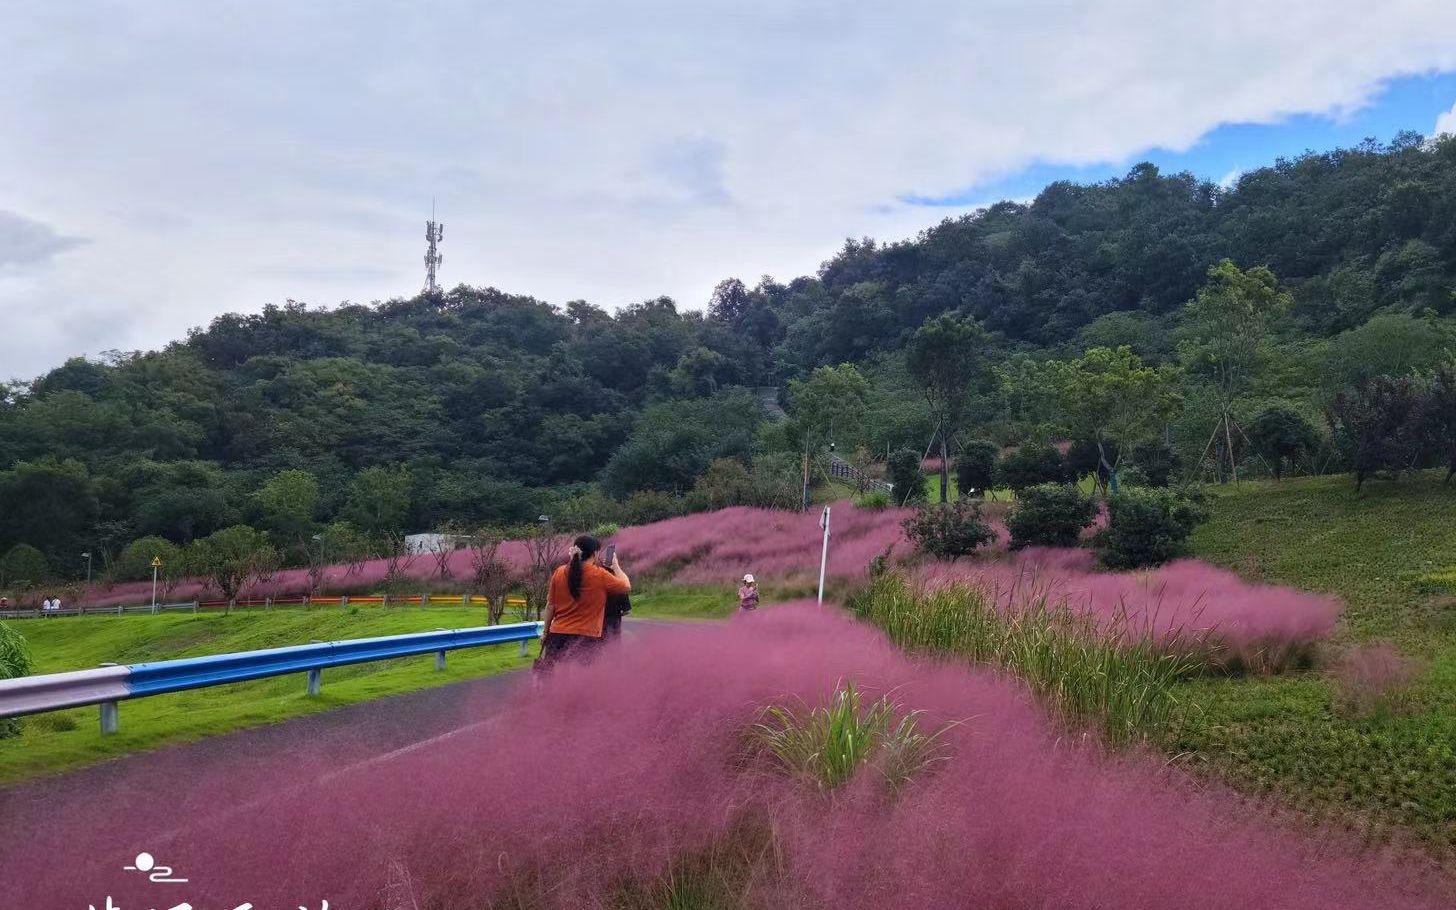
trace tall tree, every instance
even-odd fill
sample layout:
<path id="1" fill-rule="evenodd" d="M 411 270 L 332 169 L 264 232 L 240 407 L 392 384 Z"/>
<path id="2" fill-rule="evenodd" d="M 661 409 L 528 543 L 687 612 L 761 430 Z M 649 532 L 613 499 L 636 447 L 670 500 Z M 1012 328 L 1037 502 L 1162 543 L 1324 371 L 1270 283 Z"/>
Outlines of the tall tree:
<path id="1" fill-rule="evenodd" d="M 1012 395 L 1026 403 L 1032 417 L 1046 426 L 1074 437 L 1095 440 L 1101 472 L 1106 474 L 1113 494 L 1117 492 L 1117 470 L 1123 453 L 1145 439 L 1164 423 L 1179 401 L 1177 386 L 1180 371 L 1170 366 L 1153 367 L 1145 365 L 1128 347 L 1113 349 L 1095 347 L 1076 360 L 1035 362 L 1025 358 L 1001 374 Z"/>
<path id="2" fill-rule="evenodd" d="M 1291 294 L 1280 289 L 1274 273 L 1262 265 L 1242 271 L 1231 260 L 1225 259 L 1208 270 L 1208 281 L 1187 306 L 1185 314 L 1191 335 L 1180 353 L 1191 372 L 1206 376 L 1217 391 L 1221 412 L 1209 443 L 1210 448 L 1221 433 L 1232 476 L 1237 481 L 1232 412 L 1235 400 L 1248 389 L 1262 362 L 1273 324 L 1292 304 Z"/>
<path id="3" fill-rule="evenodd" d="M 948 440 L 956 435 L 963 425 L 972 386 L 989 373 L 985 357 L 990 338 L 979 322 L 969 317 L 945 314 L 926 321 L 911 338 L 907 350 L 907 369 L 924 393 L 937 426 L 941 467 L 940 502 L 948 502 L 950 464 Z"/>
<path id="4" fill-rule="evenodd" d="M 256 495 L 265 527 L 281 545 L 291 546 L 300 545 L 312 535 L 319 496 L 318 478 L 306 470 L 288 469 L 277 473 L 263 483 Z"/>

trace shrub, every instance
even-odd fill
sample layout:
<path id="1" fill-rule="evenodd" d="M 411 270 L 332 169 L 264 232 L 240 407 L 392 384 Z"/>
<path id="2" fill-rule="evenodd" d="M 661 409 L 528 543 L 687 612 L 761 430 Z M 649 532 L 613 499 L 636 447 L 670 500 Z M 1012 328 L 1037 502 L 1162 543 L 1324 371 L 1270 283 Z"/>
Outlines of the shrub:
<path id="1" fill-rule="evenodd" d="M 1320 445 L 1320 435 L 1315 426 L 1299 412 L 1287 404 L 1276 402 L 1265 407 L 1254 416 L 1247 427 L 1251 448 L 1266 462 L 1276 478 L 1281 478 L 1286 470 L 1296 469 L 1309 463 Z"/>
<path id="2" fill-rule="evenodd" d="M 597 525 L 592 531 L 592 535 L 600 540 L 603 540 L 611 537 L 620 531 L 620 525 L 614 523 L 608 522 Z"/>
<path id="3" fill-rule="evenodd" d="M 894 723 L 899 706 L 885 696 L 866 706 L 853 681 L 836 689 L 828 704 L 819 708 L 771 706 L 761 712 L 759 721 L 751 730 L 752 738 L 786 770 L 816 782 L 821 789 L 832 790 L 848 782 L 860 768 L 878 759 L 879 769 L 893 789 L 899 790 L 909 779 L 944 757 L 940 738 L 949 726 L 929 735 L 918 732 L 917 723 L 922 711 L 906 712 Z"/>
<path id="4" fill-rule="evenodd" d="M 33 664 L 27 643 L 23 636 L 8 624 L 0 623 L 0 679 L 12 679 L 29 675 L 33 670 Z M 19 735 L 21 728 L 19 718 L 0 718 L 0 739 Z"/>
<path id="5" fill-rule="evenodd" d="M 919 454 L 910 449 L 902 449 L 893 453 L 888 460 L 888 474 L 893 487 L 895 501 L 903 503 L 923 502 L 926 498 L 925 482 Z"/>
<path id="6" fill-rule="evenodd" d="M 856 499 L 856 503 L 859 507 L 874 510 L 881 510 L 889 508 L 891 504 L 890 494 L 882 490 L 875 490 L 864 493 Z"/>
<path id="7" fill-rule="evenodd" d="M 682 513 L 681 504 L 672 494 L 660 491 L 644 490 L 633 494 L 624 505 L 624 514 L 625 522 L 630 525 L 648 524 L 678 515 Z"/>
<path id="8" fill-rule="evenodd" d="M 1130 467 L 1141 473 L 1143 482 L 1148 486 L 1165 487 L 1173 482 L 1174 476 L 1182 469 L 1182 462 L 1176 450 L 1165 441 L 1147 441 L 1133 447 Z M 1119 482 L 1130 485 L 1137 485 L 1130 471 L 1125 469 L 1119 472 Z"/>
<path id="9" fill-rule="evenodd" d="M 707 509 L 718 509 L 733 506 L 750 504 L 753 499 L 754 491 L 753 479 L 747 466 L 740 461 L 732 458 L 720 458 L 712 461 L 703 474 L 696 479 L 694 490 L 704 501 Z"/>
<path id="10" fill-rule="evenodd" d="M 1109 526 L 1098 534 L 1095 543 L 1101 562 L 1110 568 L 1134 568 L 1161 564 L 1186 554 L 1188 538 L 1194 528 L 1208 517 L 1204 498 L 1195 492 L 1166 489 L 1130 487 L 1108 500 Z"/>
<path id="11" fill-rule="evenodd" d="M 1035 485 L 1046 483 L 1063 483 L 1067 478 L 1066 463 L 1062 456 L 1054 447 L 1044 444 L 1028 444 L 1022 446 L 1018 451 L 1002 459 L 999 465 L 999 484 L 1018 492 Z"/>
<path id="12" fill-rule="evenodd" d="M 1017 501 L 1005 520 L 1012 537 L 1012 547 L 1016 549 L 1032 545 L 1055 546 L 1076 546 L 1081 530 L 1089 525 L 1096 514 L 1096 505 L 1092 498 L 1071 484 L 1042 484 L 1022 490 Z"/>
<path id="13" fill-rule="evenodd" d="M 955 461 L 956 476 L 959 495 L 971 495 L 984 496 L 987 490 L 993 486 L 996 476 L 996 470 L 1001 448 L 993 441 L 982 439 L 969 441 L 963 446 Z"/>
<path id="14" fill-rule="evenodd" d="M 982 518 L 981 504 L 977 500 L 963 499 L 953 503 L 938 505 L 924 505 L 917 507 L 914 514 L 903 522 L 902 526 L 911 541 L 919 551 L 933 557 L 955 559 L 971 553 L 980 546 L 994 540 L 995 534 Z"/>
<path id="15" fill-rule="evenodd" d="M 49 579 L 50 569 L 47 559 L 41 551 L 29 544 L 21 543 L 15 545 L 0 558 L 0 585 L 14 585 L 22 583 L 34 585 Z"/>

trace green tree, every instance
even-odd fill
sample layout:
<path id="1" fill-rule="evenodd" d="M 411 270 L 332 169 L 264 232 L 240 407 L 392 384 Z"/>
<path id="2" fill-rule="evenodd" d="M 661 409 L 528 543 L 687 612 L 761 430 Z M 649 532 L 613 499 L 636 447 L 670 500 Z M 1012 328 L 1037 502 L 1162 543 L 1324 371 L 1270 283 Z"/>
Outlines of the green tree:
<path id="1" fill-rule="evenodd" d="M 1208 270 L 1208 281 L 1186 307 L 1185 314 L 1190 335 L 1179 350 L 1191 373 L 1206 377 L 1217 391 L 1221 412 L 1218 425 L 1214 430 L 1215 437 L 1221 433 L 1232 476 L 1237 481 L 1232 413 L 1234 401 L 1246 391 L 1256 376 L 1267 350 L 1272 326 L 1292 305 L 1292 296 L 1280 288 L 1273 272 L 1261 266 L 1242 271 L 1231 260 L 1225 259 Z"/>
<path id="2" fill-rule="evenodd" d="M 1177 390 L 1178 372 L 1173 366 L 1148 367 L 1127 347 L 1115 349 L 1093 348 L 1076 360 L 1035 362 L 1024 359 L 1002 375 L 1015 396 L 1025 403 L 1042 422 L 1077 438 L 1090 438 L 1096 442 L 1100 466 L 1109 478 L 1112 491 L 1117 492 L 1117 470 L 1123 452 L 1163 425 L 1181 400 Z M 1109 453 L 1115 440 L 1117 451 Z"/>
<path id="3" fill-rule="evenodd" d="M 1397 475 L 1417 466 L 1425 441 L 1422 420 L 1422 387 L 1411 377 L 1380 377 L 1338 393 L 1328 407 L 1327 416 L 1335 446 L 1355 478 L 1358 492 L 1366 479 L 1382 471 Z"/>
<path id="4" fill-rule="evenodd" d="M 133 541 L 124 547 L 113 564 L 113 570 L 117 579 L 125 581 L 145 580 L 151 578 L 151 566 L 154 558 L 160 558 L 164 566 L 175 573 L 175 569 L 179 564 L 181 552 L 177 546 L 165 538 L 157 536 L 148 536 Z"/>
<path id="5" fill-rule="evenodd" d="M 291 469 L 278 472 L 264 482 L 255 496 L 266 528 L 274 540 L 300 543 L 313 535 L 319 496 L 319 486 L 316 476 L 305 470 Z"/>
<path id="6" fill-rule="evenodd" d="M 845 363 L 834 367 L 824 366 L 815 369 L 804 380 L 791 380 L 788 391 L 789 433 L 803 451 L 820 451 L 831 442 L 848 449 L 861 441 L 859 431 L 866 406 L 869 386 L 863 375 L 854 364 Z"/>
<path id="7" fill-rule="evenodd" d="M 218 531 L 204 538 L 195 541 L 187 548 L 186 561 L 190 570 L 209 578 L 225 599 L 236 600 L 257 577 L 260 571 L 276 560 L 277 554 L 268 542 L 267 534 L 245 525 L 236 525 Z"/>
<path id="8" fill-rule="evenodd" d="M 361 470 L 352 480 L 344 514 L 357 527 L 373 538 L 402 534 L 412 505 L 413 476 L 406 466 L 388 467 L 377 466 Z"/>
<path id="9" fill-rule="evenodd" d="M 1249 422 L 1248 435 L 1250 446 L 1267 462 L 1277 479 L 1282 478 L 1284 472 L 1310 462 L 1320 445 L 1319 433 L 1315 426 L 1296 409 L 1287 404 L 1276 402 L 1263 407 Z"/>
<path id="10" fill-rule="evenodd" d="M 27 584 L 33 586 L 48 580 L 51 575 L 50 566 L 44 554 L 37 548 L 21 542 L 10 548 L 0 559 L 0 586 Z"/>
<path id="11" fill-rule="evenodd" d="M 0 544 L 27 542 L 56 559 L 70 562 L 85 545 L 86 534 L 98 518 L 99 503 L 90 473 L 84 464 L 73 459 L 63 461 L 47 458 L 32 462 L 20 462 L 8 471 L 0 472 Z"/>
<path id="12" fill-rule="evenodd" d="M 891 455 L 888 464 L 888 474 L 893 487 L 893 496 L 896 502 L 901 504 L 921 502 L 927 498 L 925 476 L 922 470 L 922 459 L 918 452 L 910 449 L 899 449 Z"/>
<path id="13" fill-rule="evenodd" d="M 753 478 L 747 467 L 738 459 L 720 458 L 711 462 L 706 470 L 696 481 L 693 491 L 703 498 L 709 508 L 716 509 L 751 503 L 754 492 Z"/>
<path id="14" fill-rule="evenodd" d="M 990 341 L 983 327 L 974 319 L 946 314 L 927 320 L 911 338 L 907 348 L 907 369 L 923 391 L 937 425 L 941 463 L 941 503 L 948 501 L 950 462 L 948 440 L 958 433 L 963 423 L 972 386 L 988 373 L 985 356 Z"/>
<path id="15" fill-rule="evenodd" d="M 984 497 L 995 481 L 997 465 L 1000 454 L 1000 446 L 993 441 L 982 439 L 975 439 L 963 444 L 957 456 L 955 466 L 959 495 Z"/>

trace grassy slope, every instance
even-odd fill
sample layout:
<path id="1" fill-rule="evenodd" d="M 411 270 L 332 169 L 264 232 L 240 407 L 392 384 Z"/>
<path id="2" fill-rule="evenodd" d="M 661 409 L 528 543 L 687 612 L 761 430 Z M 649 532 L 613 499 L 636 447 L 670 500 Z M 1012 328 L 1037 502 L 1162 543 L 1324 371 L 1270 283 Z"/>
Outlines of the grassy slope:
<path id="1" fill-rule="evenodd" d="M 1335 711 L 1331 683 L 1317 674 L 1267 679 L 1208 680 L 1189 687 L 1194 719 L 1169 745 L 1173 750 L 1190 752 L 1242 785 L 1275 790 L 1297 803 L 1315 809 L 1335 807 L 1377 823 L 1405 826 L 1443 845 L 1456 845 L 1456 597 L 1436 589 L 1421 577 L 1456 564 L 1456 488 L 1444 488 L 1434 476 L 1422 476 L 1395 483 L 1371 483 L 1357 496 L 1348 477 L 1253 483 L 1220 494 L 1212 520 L 1195 534 L 1196 555 L 1232 567 L 1249 577 L 1339 593 L 1347 604 L 1339 635 L 1345 644 L 1384 639 L 1429 663 L 1402 716 L 1355 720 Z"/>

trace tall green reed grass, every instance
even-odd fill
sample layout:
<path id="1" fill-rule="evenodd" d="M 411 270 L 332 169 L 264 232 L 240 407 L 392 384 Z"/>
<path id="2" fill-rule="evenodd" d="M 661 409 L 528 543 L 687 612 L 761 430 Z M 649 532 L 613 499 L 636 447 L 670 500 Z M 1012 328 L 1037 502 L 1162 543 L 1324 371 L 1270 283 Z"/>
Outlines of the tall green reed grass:
<path id="1" fill-rule="evenodd" d="M 850 599 L 849 606 L 859 616 L 884 630 L 894 642 L 909 650 L 970 660 L 1003 668 L 1022 678 L 1061 720 L 1073 726 L 1098 729 L 1108 741 L 1119 744 L 1143 738 L 1172 725 L 1180 708 L 1176 684 L 1200 670 L 1198 643 L 1172 638 L 1160 639 L 1122 618 L 1106 624 L 1035 595 L 1005 611 L 997 609 L 996 594 L 970 584 L 928 590 L 916 589 L 900 576 L 887 574 Z"/>
<path id="2" fill-rule="evenodd" d="M 826 704 L 818 707 L 773 705 L 764 709 L 750 733 L 754 742 L 777 760 L 784 769 L 816 782 L 823 790 L 832 790 L 848 782 L 860 768 L 872 765 L 878 769 L 891 789 L 898 792 L 915 776 L 944 758 L 941 737 L 952 724 L 928 734 L 919 730 L 922 711 L 905 711 L 887 695 L 867 704 L 853 681 L 838 686 Z"/>

